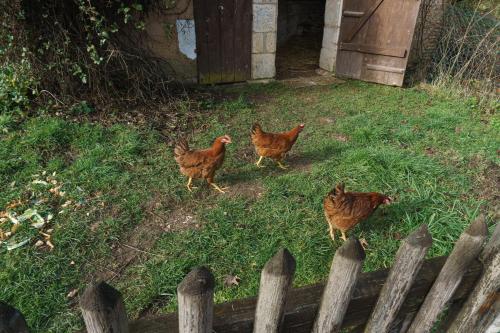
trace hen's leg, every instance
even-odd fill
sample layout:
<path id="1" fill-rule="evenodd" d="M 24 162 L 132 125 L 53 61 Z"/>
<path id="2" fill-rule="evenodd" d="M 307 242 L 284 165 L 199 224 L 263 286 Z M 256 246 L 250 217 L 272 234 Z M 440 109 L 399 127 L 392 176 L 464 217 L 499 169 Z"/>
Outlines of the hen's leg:
<path id="1" fill-rule="evenodd" d="M 255 163 L 257 167 L 261 168 L 265 167 L 260 165 L 260 164 L 263 158 L 263 156 L 260 156 L 258 161 Z"/>
<path id="2" fill-rule="evenodd" d="M 331 224 L 329 224 L 329 230 L 330 236 L 333 242 L 335 239 L 335 233 L 333 228 Z"/>
<path id="3" fill-rule="evenodd" d="M 347 241 L 346 235 L 344 231 L 341 230 L 342 235 L 341 238 L 342 240 Z"/>
<path id="4" fill-rule="evenodd" d="M 187 186 L 188 191 L 192 192 L 192 189 L 196 189 L 197 187 L 192 186 L 192 177 L 189 177 L 188 182 L 186 186 Z"/>

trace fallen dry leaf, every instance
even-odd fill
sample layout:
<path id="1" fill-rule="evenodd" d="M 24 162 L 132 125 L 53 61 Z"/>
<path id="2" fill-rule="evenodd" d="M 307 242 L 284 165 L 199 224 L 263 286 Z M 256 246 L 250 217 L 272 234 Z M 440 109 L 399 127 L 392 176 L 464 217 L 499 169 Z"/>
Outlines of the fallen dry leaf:
<path id="1" fill-rule="evenodd" d="M 91 224 L 90 229 L 93 233 L 94 232 L 99 228 L 100 225 L 100 222 L 95 222 Z"/>
<path id="2" fill-rule="evenodd" d="M 73 202 L 70 200 L 68 200 L 60 206 L 63 208 L 65 208 L 71 204 Z"/>
<path id="3" fill-rule="evenodd" d="M 24 240 L 17 243 L 13 243 L 7 244 L 7 250 L 10 251 L 18 248 L 27 244 L 30 240 L 31 239 L 24 239 Z"/>
<path id="4" fill-rule="evenodd" d="M 57 195 L 61 196 L 61 192 L 60 190 L 62 186 L 63 185 L 59 185 L 59 186 L 54 187 L 50 189 L 49 188 L 49 192 L 55 195 Z"/>
<path id="5" fill-rule="evenodd" d="M 6 207 L 7 210 L 10 209 L 16 208 L 17 207 L 21 205 L 22 205 L 22 201 L 20 200 L 14 200 L 13 202 L 9 203 Z"/>
<path id="6" fill-rule="evenodd" d="M 74 289 L 72 290 L 67 294 L 67 298 L 73 298 L 77 295 L 78 291 L 78 289 Z"/>
<path id="7" fill-rule="evenodd" d="M 368 244 L 365 238 L 360 238 L 359 241 L 364 250 L 366 250 L 368 248 Z"/>
<path id="8" fill-rule="evenodd" d="M 49 185 L 46 181 L 40 180 L 36 179 L 38 180 L 34 180 L 33 179 L 32 184 Z"/>
<path id="9" fill-rule="evenodd" d="M 15 223 L 17 224 L 13 224 L 10 231 L 12 232 L 10 233 L 14 233 L 19 229 L 20 225 L 19 223 Z"/>
<path id="10" fill-rule="evenodd" d="M 224 279 L 224 286 L 229 287 L 234 286 L 234 285 L 238 286 L 241 279 L 237 276 L 230 275 L 226 275 Z"/>

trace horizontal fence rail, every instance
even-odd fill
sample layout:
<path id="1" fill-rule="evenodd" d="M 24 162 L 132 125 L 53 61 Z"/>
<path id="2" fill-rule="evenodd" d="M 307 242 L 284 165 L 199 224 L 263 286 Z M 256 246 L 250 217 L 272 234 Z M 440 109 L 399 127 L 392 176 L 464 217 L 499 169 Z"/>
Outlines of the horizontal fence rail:
<path id="1" fill-rule="evenodd" d="M 225 332 L 258 333 L 272 333 L 276 332 L 307 333 L 339 332 L 344 329 L 354 332 L 423 333 L 430 332 L 442 312 L 448 307 L 448 315 L 441 320 L 439 330 L 451 333 L 466 332 L 498 332 L 500 327 L 500 223 L 486 246 L 487 230 L 485 219 L 481 215 L 463 232 L 449 256 L 423 260 L 433 242 L 427 226 L 423 225 L 402 241 L 391 269 L 361 274 L 365 253 L 358 240 L 352 237 L 338 249 L 333 258 L 328 279 L 325 284 L 318 284 L 295 289 L 291 287 L 296 265 L 295 259 L 287 249 L 281 249 L 267 263 L 262 270 L 258 297 L 249 298 L 216 305 L 213 304 L 215 280 L 208 268 L 199 267 L 192 270 L 178 286 L 178 312 L 149 319 L 128 320 L 121 294 L 105 282 L 94 283 L 88 286 L 80 300 L 80 308 L 88 333 L 158 333 L 162 332 L 197 333 Z M 29 332 L 26 322 L 20 312 L 6 303 L 0 302 L 0 332 Z"/>

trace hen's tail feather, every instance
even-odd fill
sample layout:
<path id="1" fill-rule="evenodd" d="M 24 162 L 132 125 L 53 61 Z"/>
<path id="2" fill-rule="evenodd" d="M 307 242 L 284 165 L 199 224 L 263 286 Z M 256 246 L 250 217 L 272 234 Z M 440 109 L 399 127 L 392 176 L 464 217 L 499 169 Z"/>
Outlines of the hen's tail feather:
<path id="1" fill-rule="evenodd" d="M 343 193 L 343 184 L 338 185 L 334 186 L 332 190 L 328 193 L 328 196 L 335 198 Z"/>
<path id="2" fill-rule="evenodd" d="M 178 143 L 176 145 L 174 149 L 174 152 L 175 156 L 179 156 L 183 155 L 187 152 L 189 151 L 189 147 L 188 142 L 184 139 L 180 139 Z"/>
<path id="3" fill-rule="evenodd" d="M 258 134 L 256 133 L 261 133 L 262 131 L 262 129 L 260 125 L 261 124 L 255 123 L 252 126 L 251 130 L 252 134 L 253 135 Z"/>

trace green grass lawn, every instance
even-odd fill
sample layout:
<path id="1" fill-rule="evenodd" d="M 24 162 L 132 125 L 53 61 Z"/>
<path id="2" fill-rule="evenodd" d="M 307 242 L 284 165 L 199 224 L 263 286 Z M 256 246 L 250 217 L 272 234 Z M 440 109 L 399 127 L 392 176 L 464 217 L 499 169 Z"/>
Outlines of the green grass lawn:
<path id="1" fill-rule="evenodd" d="M 174 310 L 176 286 L 193 266 L 206 265 L 213 271 L 217 281 L 215 299 L 219 302 L 257 294 L 260 269 L 279 247 L 287 247 L 297 259 L 295 287 L 316 282 L 326 278 L 333 254 L 343 241 L 330 241 L 322 209 L 322 199 L 335 183 L 344 181 L 347 189 L 357 191 L 379 191 L 393 196 L 397 202 L 381 209 L 351 232 L 369 242 L 364 269 L 368 271 L 390 266 L 401 239 L 422 223 L 427 223 L 434 240 L 429 256 L 446 255 L 468 223 L 481 211 L 488 213 L 498 197 L 500 122 L 498 115 L 484 115 L 471 100 L 452 100 L 417 89 L 402 89 L 349 81 L 343 84 L 295 89 L 279 83 L 222 88 L 227 98 L 204 103 L 205 109 L 192 123 L 188 137 L 192 147 L 206 147 L 217 135 L 228 134 L 234 139 L 227 152 L 225 163 L 215 178 L 218 183 L 231 188 L 227 194 L 217 193 L 198 180 L 199 189 L 189 193 L 173 159 L 172 148 L 165 145 L 159 132 L 141 127 L 119 124 L 105 127 L 95 124 L 70 121 L 48 115 L 40 115 L 0 135 L 0 212 L 15 200 L 21 199 L 21 204 L 9 210 L 21 214 L 28 208 L 36 209 L 42 217 L 54 216 L 42 230 L 53 229 L 51 239 L 55 249 L 34 245 L 42 237 L 27 219 L 10 239 L 0 245 L 0 297 L 23 312 L 34 332 L 68 332 L 82 327 L 75 298 L 66 297 L 71 290 L 83 288 L 93 278 L 106 276 L 123 294 L 131 317 Z M 291 168 L 284 172 L 268 160 L 264 169 L 254 167 L 256 157 L 250 144 L 249 130 L 253 121 L 259 121 L 266 130 L 286 130 L 303 121 L 306 125 L 287 161 Z M 242 278 L 239 286 L 225 287 L 222 280 L 229 274 Z M 25 246 L 9 251 L 7 245 L 29 239 Z M 120 249 L 132 252 L 130 263 L 116 253 Z M 12 227 L 11 222 L 5 216 L 0 228 L 6 232 Z M 125 261 L 119 268 L 115 261 Z"/>

